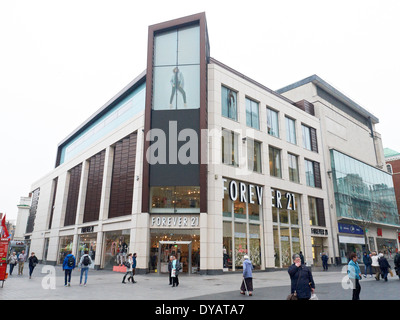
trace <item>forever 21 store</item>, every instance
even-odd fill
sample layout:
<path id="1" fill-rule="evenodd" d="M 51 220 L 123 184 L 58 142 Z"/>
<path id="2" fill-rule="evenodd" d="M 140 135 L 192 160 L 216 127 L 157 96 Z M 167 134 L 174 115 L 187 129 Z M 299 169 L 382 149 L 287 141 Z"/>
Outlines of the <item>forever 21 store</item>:
<path id="1" fill-rule="evenodd" d="M 323 250 L 331 253 L 330 221 L 325 192 L 324 167 L 320 143 L 319 120 L 311 113 L 312 107 L 305 101 L 295 103 L 210 57 L 205 14 L 201 13 L 149 27 L 148 55 L 147 69 L 58 145 L 56 169 L 32 185 L 34 203 L 31 207 L 26 235 L 39 259 L 49 264 L 60 264 L 67 250 L 79 256 L 88 249 L 98 268 L 110 269 L 123 261 L 129 252 L 138 254 L 137 272 L 167 272 L 168 257 L 174 253 L 182 263 L 184 272 L 213 274 L 241 268 L 244 254 L 248 254 L 257 270 L 289 266 L 291 254 L 302 250 L 310 264 L 318 263 L 319 253 Z M 311 229 L 321 229 L 321 233 L 313 234 Z"/>

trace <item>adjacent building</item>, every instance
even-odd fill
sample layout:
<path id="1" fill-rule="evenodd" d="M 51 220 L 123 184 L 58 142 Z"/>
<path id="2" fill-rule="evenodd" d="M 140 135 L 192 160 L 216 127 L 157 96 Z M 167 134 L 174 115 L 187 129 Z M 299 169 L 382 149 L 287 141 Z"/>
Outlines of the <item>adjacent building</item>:
<path id="1" fill-rule="evenodd" d="M 332 219 L 332 232 L 334 236 L 334 256 L 339 258 L 341 263 L 347 263 L 348 252 L 356 252 L 361 259 L 363 251 L 370 250 L 382 251 L 389 254 L 398 250 L 397 231 L 399 227 L 399 221 L 392 177 L 387 171 L 381 137 L 375 129 L 375 125 L 380 122 L 378 118 L 318 76 L 314 75 L 276 91 L 289 98 L 294 99 L 305 98 L 315 106 L 315 113 L 321 124 L 323 152 L 327 171 L 322 174 L 326 176 L 330 215 Z"/>
<path id="2" fill-rule="evenodd" d="M 154 25 L 149 27 L 147 68 L 58 145 L 55 169 L 32 185 L 32 198 L 25 236 L 38 257 L 43 263 L 59 265 L 69 250 L 79 258 L 87 249 L 97 268 L 110 269 L 123 262 L 128 252 L 137 252 L 137 272 L 166 273 L 169 255 L 175 254 L 183 264 L 183 272 L 213 274 L 241 269 L 244 254 L 249 255 L 256 269 L 265 270 L 290 266 L 292 254 L 302 251 L 309 265 L 320 265 L 320 254 L 325 251 L 335 263 L 350 250 L 363 250 L 360 236 L 347 234 L 340 228 L 354 223 L 350 213 L 366 208 L 383 217 L 368 230 L 368 241 L 379 247 L 380 243 L 373 232 L 380 227 L 386 239 L 392 239 L 398 220 L 393 218 L 393 210 L 397 211 L 390 174 L 382 170 L 385 163 L 379 135 L 374 129 L 377 120 L 374 116 L 355 104 L 344 104 L 345 97 L 331 87 L 323 87 L 326 101 L 316 97 L 317 82 L 326 83 L 316 76 L 280 91 L 273 91 L 210 56 L 206 15 L 202 13 Z M 356 238 L 361 247 L 352 246 Z"/>

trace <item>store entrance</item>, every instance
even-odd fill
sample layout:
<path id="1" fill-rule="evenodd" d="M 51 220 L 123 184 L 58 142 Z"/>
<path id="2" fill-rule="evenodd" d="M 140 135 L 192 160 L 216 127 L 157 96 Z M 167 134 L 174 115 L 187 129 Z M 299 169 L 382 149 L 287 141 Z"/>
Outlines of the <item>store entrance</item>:
<path id="1" fill-rule="evenodd" d="M 160 270 L 159 274 L 168 273 L 168 263 L 171 255 L 174 255 L 181 264 L 182 268 L 183 269 L 179 272 L 191 274 L 192 272 L 192 241 L 159 241 L 158 248 L 159 253 L 158 258 L 157 269 Z"/>

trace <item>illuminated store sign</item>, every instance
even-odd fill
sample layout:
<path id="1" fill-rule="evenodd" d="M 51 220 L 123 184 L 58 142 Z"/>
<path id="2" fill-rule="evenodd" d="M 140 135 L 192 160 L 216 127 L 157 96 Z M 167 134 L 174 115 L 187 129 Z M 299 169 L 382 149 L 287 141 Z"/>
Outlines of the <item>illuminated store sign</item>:
<path id="1" fill-rule="evenodd" d="M 194 216 L 189 215 L 183 216 L 175 216 L 177 215 L 171 216 L 164 215 L 160 216 L 152 216 L 151 219 L 151 227 L 158 227 L 163 228 L 161 227 L 182 228 L 195 228 L 199 227 L 199 217 L 198 215 Z"/>
<path id="2" fill-rule="evenodd" d="M 281 199 L 282 201 L 282 195 L 281 191 L 277 190 L 271 189 L 272 199 L 272 206 L 277 208 L 280 209 L 282 208 L 282 204 Z M 287 200 L 286 209 L 289 210 L 296 210 L 295 197 L 296 196 L 292 193 L 287 192 L 283 195 Z"/>
<path id="3" fill-rule="evenodd" d="M 223 179 L 224 185 L 224 191 L 228 189 L 229 196 L 232 201 L 240 200 L 238 201 L 253 204 L 257 203 L 258 205 L 262 205 L 263 187 L 251 184 L 247 184 L 243 182 L 230 181 L 228 188 L 225 186 L 225 182 L 227 182 L 227 179 Z"/>

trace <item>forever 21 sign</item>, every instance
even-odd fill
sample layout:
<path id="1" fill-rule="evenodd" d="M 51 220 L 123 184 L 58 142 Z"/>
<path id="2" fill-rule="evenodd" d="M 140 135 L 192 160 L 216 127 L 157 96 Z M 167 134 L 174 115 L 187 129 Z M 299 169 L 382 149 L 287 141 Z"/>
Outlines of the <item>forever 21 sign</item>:
<path id="1" fill-rule="evenodd" d="M 228 190 L 229 196 L 232 201 L 238 200 L 241 202 L 246 202 L 251 204 L 255 204 L 255 198 L 256 198 L 258 205 L 262 205 L 263 187 L 255 185 L 250 184 L 246 185 L 245 183 L 241 182 L 237 182 L 233 180 L 230 181 L 228 188 L 224 185 L 228 180 L 223 178 L 224 186 L 224 191 Z"/>

